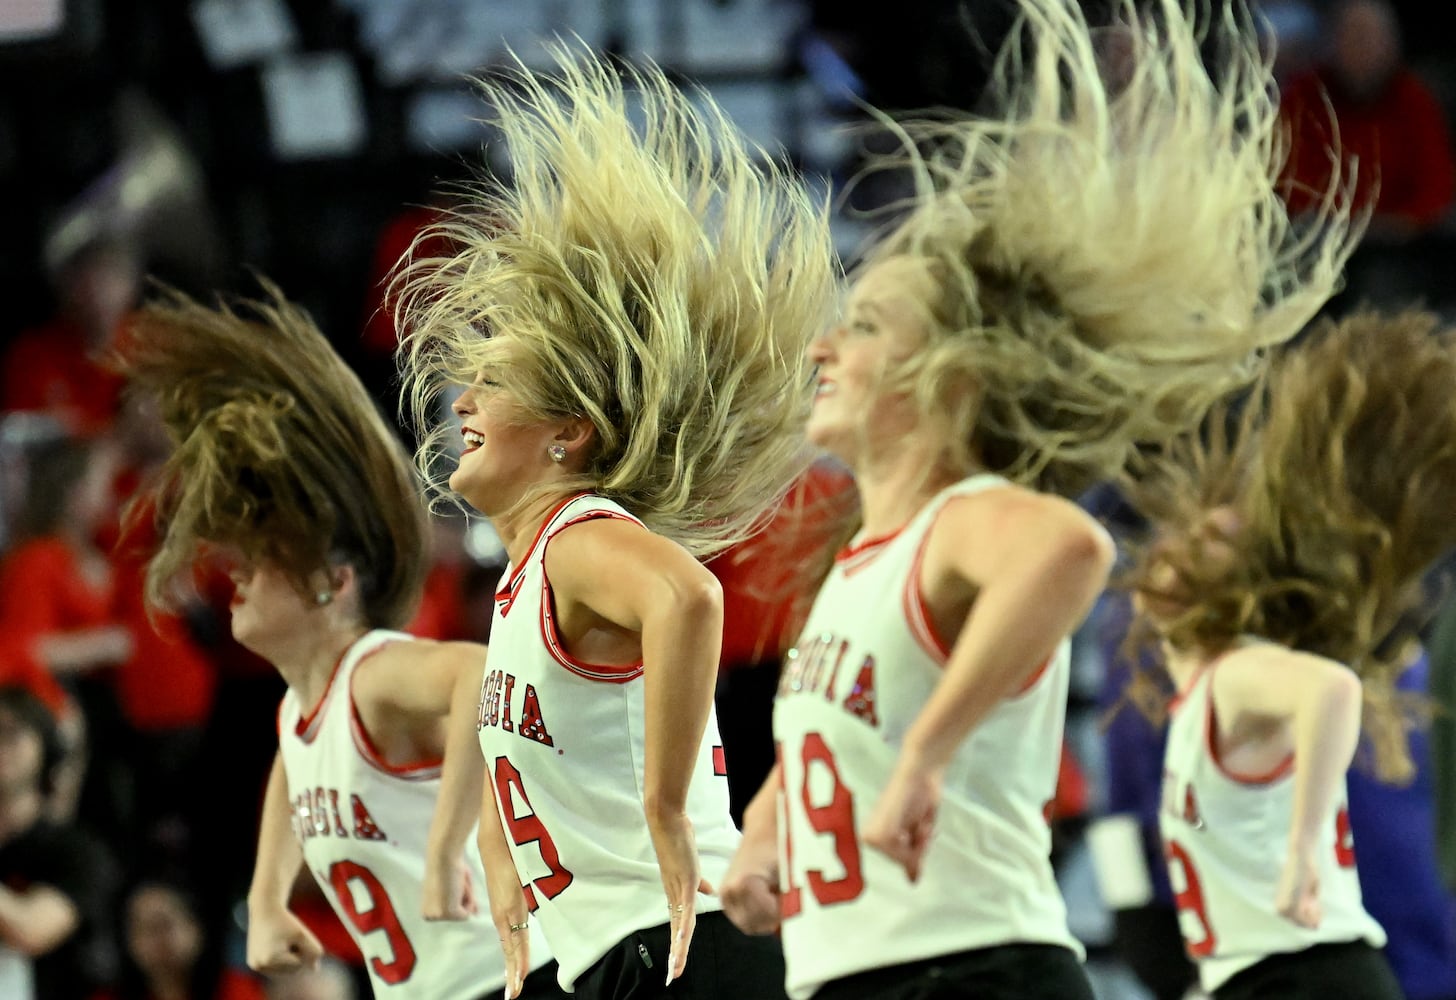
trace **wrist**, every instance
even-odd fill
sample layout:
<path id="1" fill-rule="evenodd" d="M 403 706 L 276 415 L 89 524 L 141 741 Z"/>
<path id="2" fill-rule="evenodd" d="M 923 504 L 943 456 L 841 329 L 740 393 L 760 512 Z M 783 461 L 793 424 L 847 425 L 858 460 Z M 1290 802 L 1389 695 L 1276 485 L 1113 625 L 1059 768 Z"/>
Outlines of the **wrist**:
<path id="1" fill-rule="evenodd" d="M 909 771 L 927 776 L 937 780 L 941 778 L 954 753 L 954 744 L 928 738 L 912 730 L 907 732 L 898 755 L 897 766 L 902 770 Z"/>

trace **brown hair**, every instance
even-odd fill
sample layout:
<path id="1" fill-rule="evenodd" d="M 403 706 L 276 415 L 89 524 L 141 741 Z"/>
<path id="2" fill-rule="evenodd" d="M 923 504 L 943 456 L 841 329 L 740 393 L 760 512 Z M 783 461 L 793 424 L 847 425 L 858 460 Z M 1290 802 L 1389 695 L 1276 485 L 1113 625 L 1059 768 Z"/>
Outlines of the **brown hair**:
<path id="1" fill-rule="evenodd" d="M 1231 435 L 1220 431 L 1184 443 L 1160 463 L 1157 474 L 1139 488 L 1138 505 L 1152 519 L 1156 541 L 1142 551 L 1129 577 L 1132 586 L 1142 597 L 1148 625 L 1175 648 L 1219 652 L 1247 634 L 1346 663 L 1363 679 L 1366 703 L 1365 725 L 1380 776 L 1397 780 L 1411 775 L 1404 722 L 1393 684 L 1403 668 L 1400 644 L 1389 641 L 1420 597 L 1420 576 L 1456 537 L 1456 335 L 1428 312 L 1406 311 L 1389 317 L 1366 311 L 1337 323 L 1325 321 L 1304 342 L 1284 352 Z"/>
<path id="2" fill-rule="evenodd" d="M 276 287 L 264 280 L 265 299 L 206 307 L 174 291 L 143 307 L 118 363 L 135 391 L 153 397 L 176 448 L 132 511 L 153 510 L 161 543 L 148 568 L 147 598 L 155 606 L 169 606 L 173 576 L 193 563 L 200 542 L 221 546 L 249 560 L 274 564 L 288 574 L 302 594 L 311 594 L 310 577 L 340 561 L 353 567 L 359 580 L 361 615 L 371 627 L 399 626 L 407 621 L 417 601 L 427 567 L 426 518 L 407 455 L 358 378 L 340 358 L 303 309 L 285 300 Z"/>

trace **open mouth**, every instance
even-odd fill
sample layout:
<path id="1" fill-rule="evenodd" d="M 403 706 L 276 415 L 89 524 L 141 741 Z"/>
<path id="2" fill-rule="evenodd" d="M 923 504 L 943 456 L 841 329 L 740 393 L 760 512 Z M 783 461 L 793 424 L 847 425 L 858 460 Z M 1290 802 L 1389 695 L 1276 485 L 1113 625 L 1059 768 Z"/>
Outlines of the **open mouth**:
<path id="1" fill-rule="evenodd" d="M 464 447 L 462 454 L 467 454 L 476 450 L 483 446 L 485 440 L 483 435 L 475 431 L 468 428 L 462 428 L 462 436 Z"/>

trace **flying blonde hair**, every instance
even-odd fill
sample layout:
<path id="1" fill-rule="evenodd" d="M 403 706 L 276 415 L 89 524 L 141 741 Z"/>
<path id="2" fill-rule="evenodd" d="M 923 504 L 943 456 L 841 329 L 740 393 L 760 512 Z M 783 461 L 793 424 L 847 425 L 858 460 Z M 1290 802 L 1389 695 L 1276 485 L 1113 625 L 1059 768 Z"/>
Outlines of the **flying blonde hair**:
<path id="1" fill-rule="evenodd" d="M 1346 663 L 1362 678 L 1365 695 L 1365 724 L 1378 775 L 1395 781 L 1411 777 L 1403 703 L 1393 685 L 1404 668 L 1402 633 L 1421 598 L 1420 577 L 1456 539 L 1456 334 L 1428 313 L 1409 311 L 1388 317 L 1368 312 L 1321 326 L 1308 339 L 1283 354 L 1233 432 L 1191 437 L 1140 489 L 1136 503 L 1153 522 L 1155 542 L 1142 552 L 1129 575 L 1152 631 L 1178 649 L 1218 653 L 1248 634 Z"/>
<path id="2" fill-rule="evenodd" d="M 356 570 L 362 616 L 371 627 L 399 627 L 411 618 L 427 572 L 427 526 L 418 483 L 399 439 L 378 412 L 369 393 L 301 308 L 286 301 L 276 287 L 264 280 L 266 299 L 207 307 L 173 291 L 143 307 L 129 332 L 117 363 L 129 380 L 129 391 L 153 398 L 176 448 L 131 508 L 136 516 L 154 516 L 160 543 L 147 569 L 147 601 L 155 608 L 175 604 L 174 578 L 191 567 L 202 546 L 219 546 L 248 560 L 272 563 L 284 571 L 302 595 L 313 597 L 318 573 L 342 562 Z"/>
<path id="3" fill-rule="evenodd" d="M 468 192 L 465 205 L 415 243 L 443 236 L 454 256 L 413 260 L 395 280 L 401 291 L 401 368 L 416 425 L 429 430 L 416 459 L 436 488 L 449 431 L 434 416 L 442 391 L 486 371 L 519 402 L 524 421 L 585 415 L 597 432 L 584 472 L 558 489 L 594 491 L 622 503 L 649 526 L 702 556 L 750 535 L 808 460 L 801 433 L 813 395 L 806 346 L 830 319 L 838 272 L 828 227 L 827 206 L 745 140 L 704 92 L 682 93 L 655 66 L 618 72 L 596 58 L 557 48 L 557 75 L 539 75 L 519 64 L 509 78 L 481 82 L 489 119 L 508 148 L 514 177 L 508 186 L 481 182 Z"/>
<path id="4" fill-rule="evenodd" d="M 915 189 L 892 228 L 864 255 L 866 265 L 904 256 L 924 262 L 940 293 L 921 306 L 929 337 L 924 349 L 886 376 L 914 398 L 926 420 L 943 420 L 955 466 L 977 464 L 1035 488 L 1071 495 L 1136 463 L 1141 445 L 1156 445 L 1196 426 L 1213 402 L 1255 378 L 1263 349 L 1291 339 L 1328 299 L 1362 224 L 1347 215 L 1348 185 L 1334 178 L 1311 217 L 1293 225 L 1275 191 L 1283 152 L 1274 84 L 1250 23 L 1230 4 L 1215 4 L 1205 24 L 1177 0 L 1116 0 L 1113 27 L 1093 32 L 1070 0 L 1021 0 L 1019 25 L 997 59 L 991 93 L 997 111 L 991 118 L 951 116 L 897 126 L 903 148 L 887 165 L 905 170 Z M 1200 47 L 1217 49 L 1218 71 L 1206 70 Z M 1119 42 L 1121 61 L 1109 65 L 1107 40 Z"/>

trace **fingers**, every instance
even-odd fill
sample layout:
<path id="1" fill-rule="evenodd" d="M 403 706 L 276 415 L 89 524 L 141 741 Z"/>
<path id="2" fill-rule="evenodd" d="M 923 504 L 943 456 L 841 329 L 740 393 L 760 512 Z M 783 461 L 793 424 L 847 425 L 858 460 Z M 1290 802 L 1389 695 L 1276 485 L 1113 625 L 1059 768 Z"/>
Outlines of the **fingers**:
<path id="1" fill-rule="evenodd" d="M 325 951 L 321 943 L 312 933 L 305 930 L 293 947 L 301 963 L 311 969 L 316 968 L 324 955 Z"/>
<path id="2" fill-rule="evenodd" d="M 685 968 L 689 949 L 696 924 L 696 913 L 691 903 L 670 904 L 671 916 L 670 922 L 672 933 L 667 972 L 666 985 L 670 986 L 673 981 L 681 976 Z"/>
<path id="3" fill-rule="evenodd" d="M 512 1000 L 520 995 L 524 984 L 524 978 L 529 968 L 529 933 L 527 921 L 523 919 L 520 923 L 510 924 L 501 939 L 502 949 L 505 959 L 506 984 L 504 994 L 506 1000 Z"/>
<path id="4" fill-rule="evenodd" d="M 778 930 L 780 921 L 780 903 L 778 894 L 773 884 L 764 875 L 748 874 L 725 884 L 722 894 L 725 914 L 745 934 L 758 935 L 772 934 Z"/>

